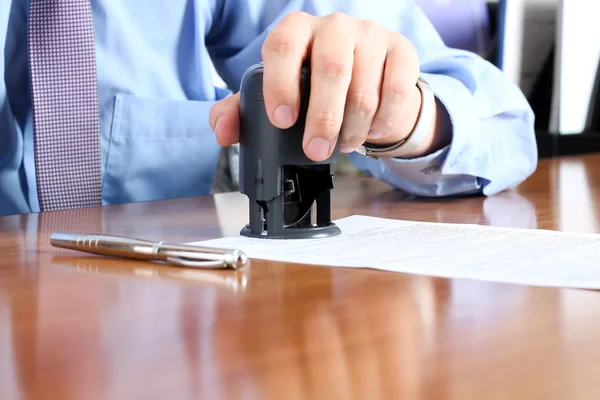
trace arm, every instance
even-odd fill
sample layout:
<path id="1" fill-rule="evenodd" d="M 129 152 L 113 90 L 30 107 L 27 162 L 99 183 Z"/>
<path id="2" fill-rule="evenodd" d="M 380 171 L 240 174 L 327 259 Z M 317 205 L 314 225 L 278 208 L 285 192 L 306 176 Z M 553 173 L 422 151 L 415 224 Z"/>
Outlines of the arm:
<path id="1" fill-rule="evenodd" d="M 437 107 L 436 119 L 432 122 L 429 137 L 415 154 L 403 159 L 368 159 L 356 153 L 348 154 L 351 161 L 359 168 L 370 174 L 410 193 L 427 196 L 440 196 L 471 193 L 493 194 L 516 185 L 528 177 L 536 168 L 537 152 L 533 128 L 533 114 L 521 91 L 492 65 L 474 54 L 445 47 L 434 28 L 421 11 L 412 1 L 322 1 L 269 2 L 269 16 L 260 13 L 264 5 L 263 1 L 224 0 L 216 21 L 214 37 L 226 38 L 227 47 L 219 47 L 215 41 L 213 54 L 217 69 L 232 87 L 238 87 L 241 76 L 248 65 L 261 60 L 261 50 L 268 32 L 273 30 L 287 12 L 301 10 L 313 15 L 326 15 L 339 10 L 357 19 L 368 19 L 376 21 L 384 27 L 399 33 L 411 43 L 418 57 L 418 71 L 431 85 L 436 95 Z M 370 138 L 370 142 L 379 140 L 382 145 L 407 135 L 414 123 L 420 100 L 407 102 L 397 109 L 406 123 L 398 126 L 394 134 L 380 139 Z M 261 33 L 257 36 L 239 35 L 236 30 L 249 25 Z M 241 6 L 247 13 L 232 12 L 235 5 Z M 219 26 L 229 26 L 228 31 L 224 30 Z"/>
<path id="2" fill-rule="evenodd" d="M 534 131 L 534 115 L 523 93 L 497 68 L 473 53 L 446 47 L 433 27 L 419 8 L 411 1 L 401 1 L 399 7 L 405 22 L 399 30 L 413 43 L 419 54 L 421 75 L 430 83 L 436 95 L 438 110 L 436 129 L 432 130 L 437 140 L 433 140 L 434 145 L 411 159 L 391 159 L 369 160 L 357 154 L 349 155 L 355 165 L 370 174 L 410 193 L 427 196 L 440 196 L 457 194 L 480 193 L 491 195 L 518 185 L 533 173 L 537 165 L 537 150 Z M 448 140 L 448 145 L 438 145 Z"/>

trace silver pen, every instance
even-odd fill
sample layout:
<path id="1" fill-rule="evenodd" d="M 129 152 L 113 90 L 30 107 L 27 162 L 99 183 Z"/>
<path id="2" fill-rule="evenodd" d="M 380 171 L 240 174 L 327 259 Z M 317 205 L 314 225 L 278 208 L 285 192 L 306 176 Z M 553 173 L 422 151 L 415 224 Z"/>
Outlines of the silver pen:
<path id="1" fill-rule="evenodd" d="M 81 251 L 93 254 L 143 260 L 156 260 L 183 267 L 225 269 L 238 269 L 244 266 L 248 260 L 247 256 L 242 251 L 235 249 L 223 249 L 190 245 L 175 244 L 124 237 L 94 234 L 80 234 L 56 232 L 51 235 L 50 242 L 55 247 Z"/>

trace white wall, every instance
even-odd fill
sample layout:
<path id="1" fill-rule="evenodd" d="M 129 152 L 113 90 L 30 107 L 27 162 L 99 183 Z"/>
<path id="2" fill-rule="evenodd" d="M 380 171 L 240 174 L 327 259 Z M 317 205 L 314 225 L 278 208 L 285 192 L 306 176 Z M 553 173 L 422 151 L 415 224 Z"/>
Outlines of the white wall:
<path id="1" fill-rule="evenodd" d="M 567 134 L 579 133 L 586 129 L 586 119 L 592 90 L 600 57 L 600 24 L 598 20 L 600 9 L 600 3 L 592 0 L 561 0 L 560 37 L 561 41 L 557 57 L 560 67 L 555 76 L 555 85 L 553 111 L 551 130 L 556 133 Z"/>

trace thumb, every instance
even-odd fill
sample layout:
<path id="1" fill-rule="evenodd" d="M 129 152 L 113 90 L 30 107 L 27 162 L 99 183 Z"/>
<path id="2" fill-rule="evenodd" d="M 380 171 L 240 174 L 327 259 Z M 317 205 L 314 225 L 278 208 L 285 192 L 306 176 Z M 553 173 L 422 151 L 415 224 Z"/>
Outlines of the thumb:
<path id="1" fill-rule="evenodd" d="M 239 92 L 215 103 L 211 109 L 209 117 L 209 123 L 216 135 L 217 142 L 224 147 L 232 145 L 238 142 L 239 138 L 239 125 L 240 97 Z"/>

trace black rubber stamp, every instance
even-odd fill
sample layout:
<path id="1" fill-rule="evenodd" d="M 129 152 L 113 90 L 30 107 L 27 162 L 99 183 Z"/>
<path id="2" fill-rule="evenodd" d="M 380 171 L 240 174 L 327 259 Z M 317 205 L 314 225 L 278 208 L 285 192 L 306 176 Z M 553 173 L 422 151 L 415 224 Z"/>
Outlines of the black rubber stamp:
<path id="1" fill-rule="evenodd" d="M 331 191 L 334 185 L 335 164 L 339 158 L 340 151 L 338 142 L 331 156 L 322 162 L 315 162 L 306 156 L 302 147 L 302 141 L 310 92 L 310 68 L 303 67 L 300 80 L 301 104 L 299 116 L 295 125 L 288 129 L 279 129 L 269 122 L 264 103 L 263 92 L 263 68 L 261 63 L 248 68 L 243 77 L 240 90 L 240 153 L 239 168 L 240 192 L 249 197 L 249 223 L 240 231 L 241 235 L 260 238 L 291 239 L 328 237 L 337 235 L 342 232 L 331 220 Z"/>

